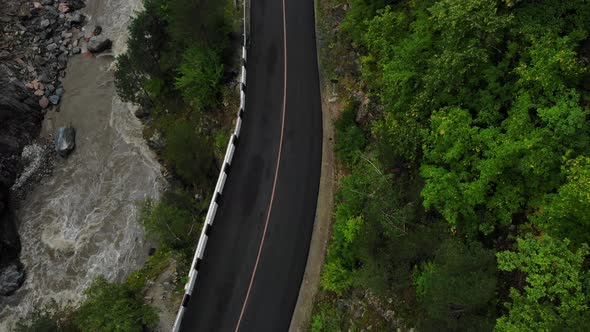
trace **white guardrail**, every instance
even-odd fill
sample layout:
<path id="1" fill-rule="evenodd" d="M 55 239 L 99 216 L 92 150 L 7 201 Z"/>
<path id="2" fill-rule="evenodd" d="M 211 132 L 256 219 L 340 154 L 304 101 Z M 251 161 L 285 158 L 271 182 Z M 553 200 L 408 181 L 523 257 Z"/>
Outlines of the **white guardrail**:
<path id="1" fill-rule="evenodd" d="M 189 279 L 184 288 L 185 292 L 182 302 L 176 317 L 172 332 L 178 332 L 185 312 L 189 302 L 196 283 L 197 276 L 204 254 L 207 242 L 218 207 L 219 200 L 223 192 L 224 187 L 236 148 L 237 141 L 240 135 L 242 120 L 245 108 L 246 69 L 247 49 L 247 9 L 246 0 L 242 0 L 243 6 L 243 38 L 240 89 L 240 105 L 234 132 L 230 138 L 223 163 L 205 220 L 191 266 L 189 274 Z"/>

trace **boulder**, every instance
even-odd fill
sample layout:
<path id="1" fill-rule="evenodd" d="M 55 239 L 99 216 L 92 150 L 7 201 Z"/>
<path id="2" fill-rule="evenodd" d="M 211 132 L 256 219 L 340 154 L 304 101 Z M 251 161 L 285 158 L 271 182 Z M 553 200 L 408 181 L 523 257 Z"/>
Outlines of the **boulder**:
<path id="1" fill-rule="evenodd" d="M 45 29 L 50 26 L 51 22 L 50 23 L 49 19 L 45 19 L 40 22 L 40 27 L 43 29 Z"/>
<path id="2" fill-rule="evenodd" d="M 65 158 L 74 150 L 75 146 L 75 135 L 76 133 L 74 127 L 62 127 L 58 129 L 55 140 L 55 150 L 61 157 Z"/>
<path id="3" fill-rule="evenodd" d="M 96 36 L 100 35 L 102 32 L 102 27 L 100 26 L 96 26 L 93 31 L 93 35 Z"/>
<path id="4" fill-rule="evenodd" d="M 94 53 L 99 53 L 106 50 L 111 48 L 112 44 L 111 40 L 102 36 L 94 36 L 90 38 L 90 39 L 87 46 L 89 52 Z"/>
<path id="5" fill-rule="evenodd" d="M 148 110 L 145 108 L 140 106 L 134 111 L 134 115 L 139 119 L 142 119 L 148 117 L 150 114 L 149 110 Z"/>
<path id="6" fill-rule="evenodd" d="M 49 105 L 49 99 L 45 96 L 44 96 L 39 100 L 39 104 L 42 109 L 46 109 Z"/>
<path id="7" fill-rule="evenodd" d="M 85 16 L 77 12 L 73 12 L 75 13 L 70 13 L 66 14 L 66 17 L 67 21 L 73 24 L 80 24 L 84 22 Z"/>
<path id="8" fill-rule="evenodd" d="M 56 95 L 51 95 L 49 98 L 49 100 L 53 105 L 57 105 L 58 104 L 60 100 L 60 96 Z"/>
<path id="9" fill-rule="evenodd" d="M 53 84 L 49 84 L 45 86 L 45 90 L 49 93 L 53 93 L 55 90 L 55 88 Z"/>
<path id="10" fill-rule="evenodd" d="M 66 13 L 70 12 L 71 9 L 69 5 L 65 3 L 60 3 L 58 6 L 58 10 L 62 13 Z"/>

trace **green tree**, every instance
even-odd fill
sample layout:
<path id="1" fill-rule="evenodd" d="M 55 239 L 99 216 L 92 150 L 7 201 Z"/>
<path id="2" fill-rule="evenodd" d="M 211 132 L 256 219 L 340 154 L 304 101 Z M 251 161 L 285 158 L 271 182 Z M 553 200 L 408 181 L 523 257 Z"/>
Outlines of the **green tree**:
<path id="1" fill-rule="evenodd" d="M 108 283 L 105 278 L 101 276 L 95 279 L 91 285 L 85 292 L 86 298 L 77 311 L 75 318 L 75 323 L 81 331 L 93 332 L 98 331 L 129 332 L 142 332 L 148 329 L 154 329 L 158 321 L 157 315 L 153 309 L 143 303 L 141 290 L 135 289 L 130 289 L 124 284 Z"/>
<path id="2" fill-rule="evenodd" d="M 493 250 L 484 249 L 479 243 L 472 242 L 466 245 L 459 239 L 451 238 L 444 242 L 438 250 L 434 259 L 422 265 L 421 271 L 416 278 L 416 290 L 420 304 L 424 308 L 428 318 L 420 329 L 436 331 L 444 330 L 451 331 L 455 330 L 470 331 L 491 331 L 494 324 L 494 301 L 496 285 L 496 264 Z"/>
<path id="3" fill-rule="evenodd" d="M 215 106 L 217 102 L 217 95 L 219 83 L 223 73 L 223 65 L 217 52 L 214 49 L 195 46 L 187 49 L 183 56 L 183 60 L 178 69 L 179 75 L 176 79 L 176 86 L 181 92 L 186 101 L 193 104 L 200 109 L 206 109 Z"/>
<path id="4" fill-rule="evenodd" d="M 213 146 L 205 136 L 197 131 L 197 129 L 190 122 L 180 122 L 175 124 L 167 130 L 165 137 L 166 139 L 166 144 L 163 155 L 166 161 L 172 165 L 177 174 L 188 184 L 194 185 L 196 187 L 205 187 L 208 183 L 212 181 L 212 175 L 215 174 L 215 165 Z"/>
<path id="5" fill-rule="evenodd" d="M 196 46 L 211 49 L 217 52 L 223 51 L 228 44 L 228 34 L 230 31 L 230 18 L 226 15 L 226 11 L 233 7 L 228 6 L 233 2 L 226 0 L 174 0 L 167 3 L 169 29 L 169 33 L 175 45 L 179 45 L 184 47 Z"/>
<path id="6" fill-rule="evenodd" d="M 152 99 L 149 95 L 145 88 L 148 81 L 144 74 L 136 70 L 128 54 L 125 53 L 118 56 L 116 60 L 115 77 L 115 86 L 119 97 L 126 102 L 131 102 L 135 104 L 143 104 L 146 100 L 153 105 Z"/>
<path id="7" fill-rule="evenodd" d="M 558 235 L 572 239 L 577 243 L 590 243 L 590 208 L 590 158 L 584 156 L 580 156 L 575 159 L 568 161 L 564 167 L 564 172 L 567 178 L 566 182 L 559 189 L 557 193 L 548 195 L 548 203 L 540 212 L 540 221 L 548 226 L 547 227 Z"/>
<path id="8" fill-rule="evenodd" d="M 165 18 L 165 2 L 161 0 L 149 0 L 144 3 L 145 9 L 137 14 L 137 16 L 130 22 L 127 53 L 132 65 L 136 71 L 143 73 L 149 77 L 163 77 L 167 68 L 162 65 L 167 64 L 162 61 L 163 55 L 168 48 L 169 40 L 169 36 L 167 32 L 167 22 Z"/>
<path id="9" fill-rule="evenodd" d="M 139 221 L 144 227 L 148 235 L 158 241 L 161 246 L 167 246 L 179 250 L 179 249 L 192 248 L 198 236 L 200 230 L 199 217 L 201 212 L 193 198 L 185 192 L 178 189 L 175 191 L 166 193 L 160 202 L 155 202 L 150 199 L 145 200 L 140 207 Z"/>
<path id="10" fill-rule="evenodd" d="M 575 249 L 571 248 L 569 240 L 561 240 L 546 236 L 539 239 L 528 236 L 517 240 L 517 252 L 505 251 L 497 254 L 498 264 L 499 269 L 503 271 L 516 271 L 525 274 L 525 283 L 523 287 L 511 288 L 510 293 L 511 302 L 505 304 L 509 312 L 497 320 L 496 331 L 556 331 L 560 330 L 575 331 L 583 331 L 590 322 L 589 274 L 587 270 L 583 268 L 583 262 L 590 252 L 588 246 L 584 244 Z"/>

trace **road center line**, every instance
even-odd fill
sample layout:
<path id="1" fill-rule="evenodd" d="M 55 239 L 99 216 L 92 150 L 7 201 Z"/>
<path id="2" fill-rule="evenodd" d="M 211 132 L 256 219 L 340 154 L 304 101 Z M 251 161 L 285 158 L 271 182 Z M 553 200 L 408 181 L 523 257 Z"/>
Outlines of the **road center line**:
<path id="1" fill-rule="evenodd" d="M 264 246 L 265 238 L 269 223 L 276 190 L 280 165 L 284 134 L 286 107 L 287 83 L 287 45 L 286 22 L 285 0 L 282 0 L 283 29 L 284 53 L 284 87 L 283 96 L 282 119 L 279 146 L 273 185 L 268 210 L 260 244 L 257 256 L 250 280 L 245 299 L 244 300 L 240 314 L 235 330 L 235 332 L 239 331 L 240 326 L 248 301 L 256 274 L 262 251 Z"/>

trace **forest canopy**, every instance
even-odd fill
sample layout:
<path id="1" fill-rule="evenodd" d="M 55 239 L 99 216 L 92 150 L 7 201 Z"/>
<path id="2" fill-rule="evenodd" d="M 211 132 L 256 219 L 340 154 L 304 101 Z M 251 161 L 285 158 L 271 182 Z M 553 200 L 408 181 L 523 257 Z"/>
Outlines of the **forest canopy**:
<path id="1" fill-rule="evenodd" d="M 327 52 L 329 75 L 335 81 L 342 79 L 343 68 L 351 68 L 334 54 L 344 49 L 358 58 L 358 66 L 347 73 L 356 79 L 354 95 L 363 94 L 371 102 L 361 106 L 354 97 L 336 125 L 336 154 L 344 168 L 334 214 L 334 228 L 322 277 L 323 289 L 346 297 L 353 290 L 368 290 L 385 298 L 393 298 L 395 310 L 421 331 L 532 331 L 583 330 L 590 321 L 590 278 L 588 252 L 590 237 L 590 3 L 582 0 L 561 1 L 503 0 L 427 0 L 423 1 L 353 0 L 345 1 L 324 1 L 336 8 L 345 3 L 345 13 Z M 361 114 L 361 108 L 369 109 L 367 117 Z"/>

